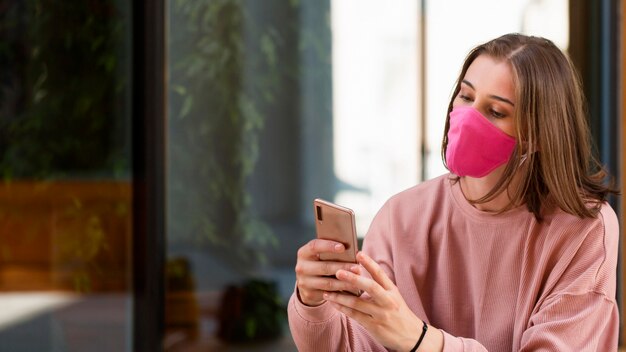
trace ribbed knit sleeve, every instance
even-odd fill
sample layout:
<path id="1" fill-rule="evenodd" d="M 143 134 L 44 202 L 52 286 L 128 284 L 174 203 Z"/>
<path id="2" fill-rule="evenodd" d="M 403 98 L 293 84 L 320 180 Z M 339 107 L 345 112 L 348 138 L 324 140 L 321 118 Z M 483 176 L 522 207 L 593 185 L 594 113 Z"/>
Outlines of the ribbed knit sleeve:
<path id="1" fill-rule="evenodd" d="M 299 352 L 342 351 L 388 351 L 374 340 L 373 340 L 364 328 L 341 313 L 332 308 L 329 304 L 325 303 L 317 307 L 309 307 L 300 302 L 295 292 L 289 301 L 288 313 L 291 332 Z"/>
<path id="2" fill-rule="evenodd" d="M 523 333 L 520 351 L 616 351 L 619 327 L 619 319 L 617 306 L 614 301 L 601 294 L 590 292 L 586 294 L 559 296 L 547 307 L 538 312 L 533 318 L 533 325 Z M 488 350 L 477 341 L 472 339 L 453 336 L 444 331 L 444 352 L 483 352 Z"/>
<path id="3" fill-rule="evenodd" d="M 615 295 L 618 239 L 619 229 L 616 215 L 608 205 L 604 205 L 595 224 L 591 226 L 570 260 L 566 261 L 560 266 L 554 266 L 559 275 L 545 300 L 541 301 L 529 319 L 528 328 L 522 335 L 520 347 L 521 351 L 551 350 L 564 351 L 617 351 L 619 328 L 619 315 Z"/>
<path id="4" fill-rule="evenodd" d="M 323 351 L 352 351 L 356 352 L 367 351 L 387 351 L 383 346 L 373 339 L 361 325 L 336 310 L 326 303 L 316 307 L 310 307 L 303 304 L 298 297 L 297 286 L 289 301 L 288 308 L 289 325 L 295 344 L 300 352 L 312 351 L 316 352 Z M 385 208 L 382 209 L 374 219 L 370 227 L 370 232 L 379 232 L 388 225 Z M 385 269 L 389 274 L 389 267 L 385 265 L 384 255 L 380 258 L 380 253 L 391 253 L 387 251 L 376 251 L 379 263 L 383 263 Z"/>
<path id="5" fill-rule="evenodd" d="M 601 293 L 589 292 L 574 295 L 566 294 L 556 296 L 543 308 L 531 317 L 532 326 L 523 333 L 520 351 L 536 351 L 540 350 L 561 351 L 616 351 L 619 326 L 619 318 L 616 302 Z"/>
<path id="6" fill-rule="evenodd" d="M 543 241 L 538 239 L 533 242 L 540 252 L 539 260 L 528 260 L 542 270 L 525 269 L 533 273 L 521 279 L 530 278 L 520 286 L 526 288 L 538 287 L 534 282 L 542 282 L 541 289 L 534 292 L 530 289 L 523 298 L 537 294 L 536 305 L 529 305 L 530 316 L 518 342 L 514 340 L 513 351 L 617 351 L 617 346 L 619 331 L 619 314 L 615 296 L 615 291 L 618 239 L 618 223 L 615 214 L 608 205 L 604 205 L 596 221 L 572 222 L 570 217 L 558 217 L 552 220 L 552 226 L 560 229 Z M 444 331 L 444 352 L 469 352 L 488 351 L 485 347 L 474 339 L 456 337 Z M 527 258 L 533 256 L 527 252 Z"/>

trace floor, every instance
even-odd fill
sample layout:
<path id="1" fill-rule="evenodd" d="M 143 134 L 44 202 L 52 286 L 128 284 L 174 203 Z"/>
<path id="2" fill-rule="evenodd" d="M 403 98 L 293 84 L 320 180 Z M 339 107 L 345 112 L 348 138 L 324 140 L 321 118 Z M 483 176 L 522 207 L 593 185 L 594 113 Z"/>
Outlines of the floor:
<path id="1" fill-rule="evenodd" d="M 62 352 L 91 352 L 132 351 L 131 319 L 132 301 L 128 295 L 116 294 L 79 295 L 55 292 L 14 292 L 12 293 L 0 293 L 0 352 L 28 352 L 39 351 Z M 284 352 L 297 351 L 286 326 L 283 327 L 283 336 L 275 341 L 242 345 L 228 345 L 221 342 L 215 337 L 216 324 L 209 316 L 201 319 L 199 338 L 192 340 L 186 339 L 185 336 L 169 336 L 164 342 L 164 349 L 169 352 L 215 351 L 262 351 Z"/>
<path id="2" fill-rule="evenodd" d="M 131 303 L 129 297 L 123 294 L 91 295 L 87 296 L 56 292 L 12 292 L 10 293 L 0 293 L 0 310 L 2 318 L 0 322 L 0 351 L 15 352 L 49 351 L 54 352 L 77 351 L 130 351 L 131 333 L 129 321 Z"/>
<path id="3" fill-rule="evenodd" d="M 292 352 L 298 352 L 288 331 L 287 330 L 284 336 L 274 341 L 249 344 L 226 344 L 211 336 L 201 338 L 196 341 L 187 341 L 176 344 L 165 349 L 165 351 L 172 352 L 200 352 L 213 351 L 236 352 Z"/>

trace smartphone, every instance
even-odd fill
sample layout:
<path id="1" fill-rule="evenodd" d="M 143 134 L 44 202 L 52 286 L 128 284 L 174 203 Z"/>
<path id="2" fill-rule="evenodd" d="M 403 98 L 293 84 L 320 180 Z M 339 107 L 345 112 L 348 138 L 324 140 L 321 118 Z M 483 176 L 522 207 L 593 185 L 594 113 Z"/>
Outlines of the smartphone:
<path id="1" fill-rule="evenodd" d="M 357 263 L 356 256 L 358 248 L 354 212 L 350 209 L 318 198 L 314 200 L 314 204 L 316 231 L 317 238 L 331 240 L 339 242 L 344 245 L 345 251 L 341 253 L 320 253 L 320 260 Z M 359 296 L 362 292 L 354 291 L 350 291 L 349 293 Z"/>

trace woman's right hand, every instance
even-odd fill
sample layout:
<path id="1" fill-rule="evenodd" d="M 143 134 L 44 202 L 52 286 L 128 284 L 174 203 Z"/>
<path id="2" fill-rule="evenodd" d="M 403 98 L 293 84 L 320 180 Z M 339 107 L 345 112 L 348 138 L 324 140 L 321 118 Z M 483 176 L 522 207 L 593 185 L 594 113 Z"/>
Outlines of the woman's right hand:
<path id="1" fill-rule="evenodd" d="M 298 295 L 302 303 L 309 306 L 317 306 L 324 303 L 323 292 L 355 290 L 354 286 L 342 281 L 338 280 L 334 277 L 337 271 L 341 269 L 355 272 L 355 267 L 358 264 L 332 261 L 320 261 L 319 254 L 324 252 L 333 253 L 340 253 L 345 251 L 344 245 L 339 242 L 329 240 L 317 239 L 313 239 L 298 250 L 297 255 L 297 262 L 295 267 L 297 288 Z"/>

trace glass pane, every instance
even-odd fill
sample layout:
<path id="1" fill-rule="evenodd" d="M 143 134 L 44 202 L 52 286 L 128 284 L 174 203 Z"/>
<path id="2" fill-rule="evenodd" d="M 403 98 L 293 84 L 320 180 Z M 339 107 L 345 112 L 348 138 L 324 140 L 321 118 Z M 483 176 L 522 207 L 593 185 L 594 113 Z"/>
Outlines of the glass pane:
<path id="1" fill-rule="evenodd" d="M 357 215 L 357 231 L 359 236 L 364 236 L 374 215 L 391 195 L 415 185 L 419 180 L 421 172 L 420 138 L 418 78 L 419 49 L 418 26 L 419 10 L 417 0 L 395 0 L 392 5 L 376 0 L 332 0 L 333 68 L 333 98 L 334 168 L 339 184 L 334 201 L 353 209 Z"/>
<path id="2" fill-rule="evenodd" d="M 361 235 L 384 199 L 416 182 L 419 173 L 417 107 L 417 80 L 416 3 L 404 0 L 391 7 L 380 1 L 170 0 L 168 7 L 169 99 L 167 147 L 167 252 L 166 335 L 164 343 L 166 351 L 210 350 L 229 351 L 296 351 L 286 323 L 286 303 L 295 286 L 294 270 L 296 250 L 315 236 L 312 199 L 321 197 L 356 209 Z"/>
<path id="3" fill-rule="evenodd" d="M 84 2 L 54 2 L 34 0 L 5 3 L 0 14 L 0 192 L 0 312 L 0 351 L 130 351 L 131 328 L 130 247 L 131 242 L 130 105 L 130 5 L 123 1 L 103 0 Z"/>
<path id="4" fill-rule="evenodd" d="M 185 351 L 191 349 L 220 350 L 240 344 L 265 346 L 272 351 L 296 351 L 286 329 L 285 292 L 293 289 L 289 271 L 280 268 L 281 236 L 301 231 L 299 190 L 303 171 L 299 159 L 303 153 L 303 144 L 318 139 L 320 149 L 330 140 L 327 125 L 331 118 L 329 6 L 323 2 L 311 6 L 297 1 L 171 0 L 169 4 L 169 56 L 168 181 L 166 331 L 164 346 L 167 351 Z M 330 175 L 332 164 L 324 164 L 317 172 L 323 175 Z M 302 90 L 311 91 L 307 101 Z M 280 275 L 288 276 L 289 280 L 280 280 Z M 305 108 L 308 120 L 302 117 Z"/>

